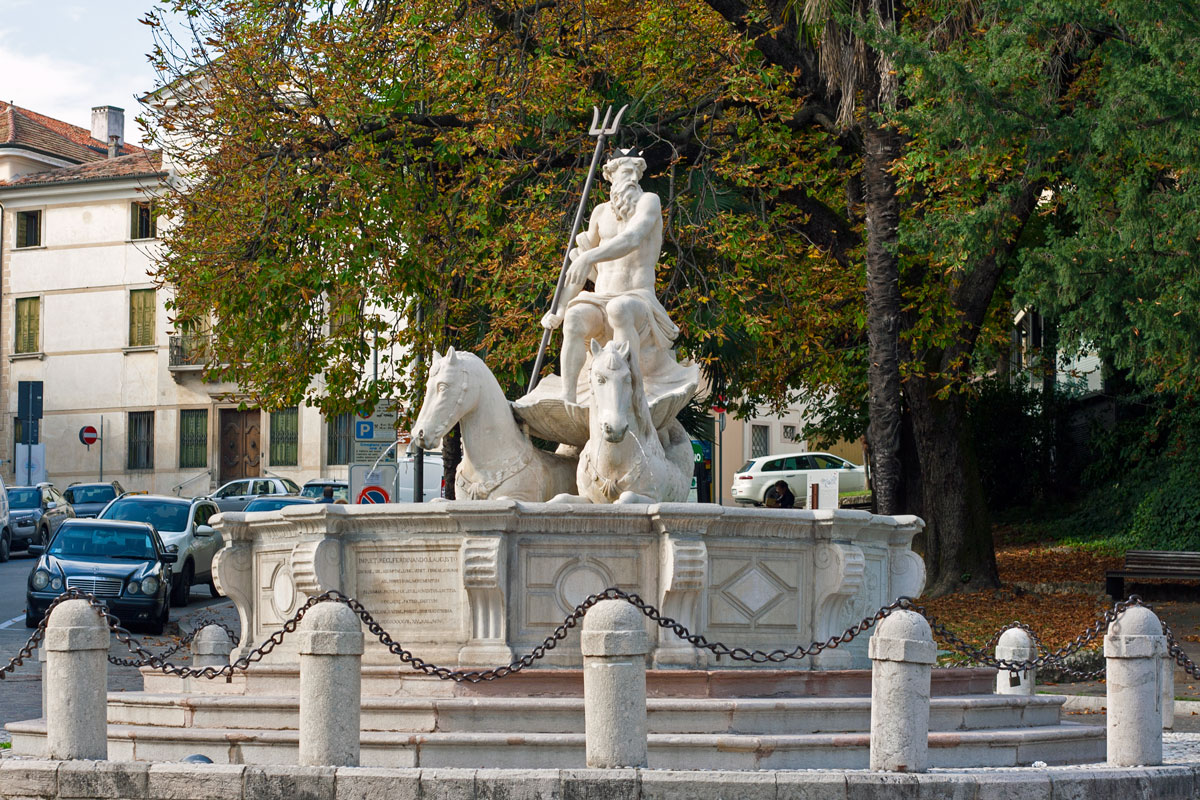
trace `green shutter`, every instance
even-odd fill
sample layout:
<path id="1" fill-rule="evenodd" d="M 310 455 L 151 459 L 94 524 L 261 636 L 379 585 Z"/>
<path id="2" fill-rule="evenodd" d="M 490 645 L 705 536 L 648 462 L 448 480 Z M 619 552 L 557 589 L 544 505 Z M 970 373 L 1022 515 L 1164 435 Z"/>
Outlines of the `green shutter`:
<path id="1" fill-rule="evenodd" d="M 207 410 L 202 408 L 197 410 L 180 410 L 180 468 L 206 468 L 208 443 L 207 430 Z"/>
<path id="2" fill-rule="evenodd" d="M 21 298 L 16 301 L 16 320 L 17 326 L 16 333 L 15 352 L 20 353 L 38 352 L 39 316 L 40 298 Z"/>
<path id="3" fill-rule="evenodd" d="M 155 344 L 155 290 L 151 289 L 130 291 L 130 317 L 129 340 L 130 346 L 147 346 Z"/>
<path id="4" fill-rule="evenodd" d="M 270 430 L 271 434 L 270 449 L 270 460 L 272 466 L 298 466 L 298 407 L 290 407 L 270 414 Z"/>

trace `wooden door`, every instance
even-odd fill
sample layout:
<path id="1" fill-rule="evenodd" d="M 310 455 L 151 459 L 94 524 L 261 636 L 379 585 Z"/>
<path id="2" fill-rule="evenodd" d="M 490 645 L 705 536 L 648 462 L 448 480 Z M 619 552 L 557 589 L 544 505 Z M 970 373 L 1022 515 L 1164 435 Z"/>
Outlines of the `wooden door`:
<path id="1" fill-rule="evenodd" d="M 223 484 L 231 480 L 260 476 L 261 458 L 260 444 L 261 440 L 260 412 L 256 410 L 221 409 L 221 457 L 219 482 Z"/>

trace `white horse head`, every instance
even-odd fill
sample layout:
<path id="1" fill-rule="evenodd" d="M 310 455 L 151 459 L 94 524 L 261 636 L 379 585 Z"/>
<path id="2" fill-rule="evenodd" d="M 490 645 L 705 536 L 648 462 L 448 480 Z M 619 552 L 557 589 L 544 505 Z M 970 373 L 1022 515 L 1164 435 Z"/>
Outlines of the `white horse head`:
<path id="1" fill-rule="evenodd" d="M 421 409 L 413 426 L 413 441 L 417 446 L 427 449 L 438 449 L 443 436 L 468 413 L 473 410 L 479 399 L 480 382 L 471 378 L 473 363 L 483 364 L 477 357 L 469 353 L 458 354 L 452 346 L 443 357 L 434 351 L 428 375 L 426 393 Z"/>
<path id="2" fill-rule="evenodd" d="M 641 412 L 646 404 L 637 364 L 630 356 L 630 342 L 610 342 L 602 347 L 593 339 L 590 344 L 592 359 L 589 377 L 592 400 L 590 413 L 593 437 L 598 433 L 609 443 L 621 443 L 629 431 L 631 424 L 635 426 L 635 435 L 642 435 L 643 422 L 647 415 Z"/>

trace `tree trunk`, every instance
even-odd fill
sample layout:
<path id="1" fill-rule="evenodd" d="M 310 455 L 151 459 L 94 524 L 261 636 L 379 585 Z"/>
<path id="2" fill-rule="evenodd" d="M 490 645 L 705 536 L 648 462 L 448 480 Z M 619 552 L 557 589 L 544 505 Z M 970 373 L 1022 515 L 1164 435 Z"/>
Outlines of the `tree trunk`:
<path id="1" fill-rule="evenodd" d="M 866 296 L 868 339 L 868 398 L 869 420 L 867 438 L 870 446 L 873 496 L 876 513 L 890 515 L 904 512 L 900 450 L 902 425 L 899 362 L 899 329 L 901 305 L 897 248 L 899 214 L 895 179 L 889 171 L 892 164 L 899 156 L 899 139 L 895 132 L 868 120 L 864 125 L 863 181 L 865 189 L 867 247 L 866 258 Z"/>
<path id="2" fill-rule="evenodd" d="M 935 397 L 939 386 L 925 378 L 909 377 L 906 394 L 912 413 L 913 433 L 920 465 L 924 509 L 927 579 L 925 595 L 938 596 L 955 592 L 997 587 L 999 583 L 990 526 L 973 450 L 967 430 L 964 396 L 955 392 L 945 399 Z"/>

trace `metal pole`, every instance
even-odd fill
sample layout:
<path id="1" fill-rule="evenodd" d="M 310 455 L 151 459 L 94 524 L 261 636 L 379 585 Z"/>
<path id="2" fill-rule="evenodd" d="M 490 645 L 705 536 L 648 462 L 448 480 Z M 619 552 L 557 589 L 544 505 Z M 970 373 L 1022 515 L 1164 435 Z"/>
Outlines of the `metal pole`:
<path id="1" fill-rule="evenodd" d="M 423 502 L 424 449 L 419 446 L 414 451 L 413 474 L 413 503 Z M 416 321 L 419 329 L 423 322 L 423 311 L 419 303 L 416 310 Z M 416 357 L 418 374 L 423 363 L 423 353 L 418 352 Z M 399 459 L 397 459 L 397 482 L 399 479 Z"/>
<path id="2" fill-rule="evenodd" d="M 27 446 L 26 457 L 27 476 L 26 485 L 32 485 L 31 473 L 32 467 L 32 449 L 33 445 L 32 424 L 32 417 L 30 416 L 25 422 L 25 427 L 24 436 Z M 32 390 L 30 393 L 29 414 L 32 415 Z"/>
<path id="3" fill-rule="evenodd" d="M 550 313 L 556 313 L 561 292 L 564 285 L 570 258 L 570 252 L 575 246 L 575 240 L 580 228 L 594 180 L 595 171 L 607 137 L 617 132 L 621 118 L 629 105 L 622 107 L 610 124 L 609 117 L 612 111 L 611 105 L 606 111 L 603 123 L 599 124 L 599 109 L 594 107 L 593 122 L 588 134 L 597 136 L 596 146 L 584 187 L 581 199 L 573 223 L 550 308 Z M 528 392 L 532 392 L 538 384 L 546 350 L 552 333 L 550 329 L 544 329 L 529 386 Z"/>
<path id="4" fill-rule="evenodd" d="M 104 419 L 102 415 L 100 418 L 100 434 L 99 438 L 100 442 L 99 457 L 99 481 L 103 483 L 103 467 L 104 445 L 105 436 L 104 435 Z"/>
<path id="5" fill-rule="evenodd" d="M 719 416 L 718 425 L 719 430 L 718 437 L 718 474 L 717 505 L 723 505 L 723 435 L 725 428 L 725 416 L 722 412 Z"/>

